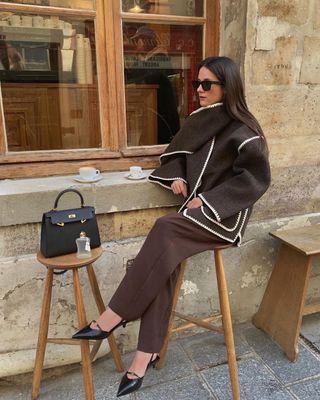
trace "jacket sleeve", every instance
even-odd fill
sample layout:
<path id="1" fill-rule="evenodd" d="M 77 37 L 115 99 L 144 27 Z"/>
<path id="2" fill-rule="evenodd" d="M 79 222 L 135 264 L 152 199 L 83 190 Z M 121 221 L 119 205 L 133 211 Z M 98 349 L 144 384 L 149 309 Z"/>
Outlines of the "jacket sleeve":
<path id="1" fill-rule="evenodd" d="M 262 196 L 269 186 L 271 181 L 269 163 L 267 153 L 263 139 L 259 139 L 249 141 L 242 146 L 239 150 L 238 155 L 233 164 L 233 171 L 234 175 L 217 186 L 207 191 L 203 192 L 198 195 L 206 206 L 209 207 L 215 217 L 219 222 L 241 211 L 250 207 Z"/>
<path id="2" fill-rule="evenodd" d="M 153 171 L 149 176 L 148 180 L 159 184 L 164 187 L 171 190 L 171 185 L 174 180 L 181 180 L 186 183 L 187 183 L 186 177 L 185 156 L 184 154 L 175 154 L 177 155 L 164 157 L 161 166 Z"/>

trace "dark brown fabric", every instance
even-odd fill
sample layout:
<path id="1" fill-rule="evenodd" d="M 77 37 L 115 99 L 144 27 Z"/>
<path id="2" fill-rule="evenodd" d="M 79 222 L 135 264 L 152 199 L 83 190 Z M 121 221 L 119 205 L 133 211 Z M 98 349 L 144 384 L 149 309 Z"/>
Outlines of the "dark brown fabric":
<path id="1" fill-rule="evenodd" d="M 191 222 L 178 213 L 172 213 L 158 219 L 148 235 L 132 266 L 126 274 L 112 298 L 109 304 L 110 308 L 123 318 L 129 321 L 141 318 L 141 322 L 138 346 L 138 350 L 150 353 L 156 353 L 160 351 L 166 333 L 172 305 L 172 299 L 181 261 L 195 254 L 208 250 L 212 250 L 218 245 L 226 242 Z"/>
<path id="2" fill-rule="evenodd" d="M 186 118 L 183 126 L 175 136 L 164 152 L 160 157 L 161 163 L 161 167 L 156 169 L 150 176 L 149 180 L 160 183 L 169 188 L 173 180 L 180 178 L 186 180 L 188 177 L 189 192 L 194 188 L 191 182 L 195 183 L 197 178 L 200 175 L 204 160 L 202 156 L 200 162 L 192 163 L 191 167 L 188 172 L 186 169 L 186 155 L 200 152 L 206 155 L 213 139 L 218 133 L 223 131 L 232 121 L 221 104 L 213 108 L 204 109 L 195 112 Z"/>
<path id="3" fill-rule="evenodd" d="M 171 190 L 171 185 L 174 180 L 180 179 L 187 183 L 188 195 L 179 211 L 187 218 L 212 233 L 230 242 L 240 243 L 254 203 L 260 198 L 267 189 L 270 183 L 270 170 L 265 140 L 241 122 L 229 119 L 224 107 L 220 105 L 213 108 L 202 109 L 189 117 L 184 125 L 161 157 L 161 166 L 154 171 L 149 177 L 149 181 L 157 183 Z M 186 204 L 195 196 L 199 197 L 203 203 L 202 208 L 187 209 Z"/>

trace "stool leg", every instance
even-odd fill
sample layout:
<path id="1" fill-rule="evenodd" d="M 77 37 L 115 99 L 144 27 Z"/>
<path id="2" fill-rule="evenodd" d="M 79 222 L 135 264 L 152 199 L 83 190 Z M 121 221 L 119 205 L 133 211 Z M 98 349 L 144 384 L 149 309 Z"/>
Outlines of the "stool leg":
<path id="1" fill-rule="evenodd" d="M 170 339 L 172 332 L 175 313 L 175 311 L 180 292 L 180 291 L 183 281 L 186 265 L 186 260 L 184 260 L 180 265 L 180 269 L 176 285 L 173 299 L 172 308 L 171 314 L 169 320 L 167 333 L 165 337 L 164 342 L 159 355 L 160 359 L 156 366 L 157 369 L 161 369 L 163 367 L 164 361 L 168 347 Z"/>
<path id="2" fill-rule="evenodd" d="M 106 308 L 101 295 L 98 284 L 97 280 L 92 264 L 87 266 L 87 271 L 93 295 L 98 308 L 100 314 L 104 312 Z M 117 371 L 120 372 L 124 371 L 124 367 L 113 333 L 108 338 L 110 348 L 116 367 Z M 93 360 L 101 345 L 102 341 L 97 341 L 97 344 L 93 348 L 91 354 L 91 360 Z"/>
<path id="3" fill-rule="evenodd" d="M 228 362 L 229 366 L 229 371 L 233 396 L 233 400 L 240 400 L 240 394 L 238 378 L 237 365 L 235 351 L 231 316 L 230 309 L 227 286 L 225 276 L 223 262 L 220 250 L 215 248 L 215 261 L 217 280 L 220 304 L 225 339 L 226 345 Z"/>
<path id="4" fill-rule="evenodd" d="M 46 347 L 48 334 L 50 309 L 52 290 L 53 274 L 53 270 L 48 268 L 46 279 L 43 298 L 39 329 L 37 348 L 33 375 L 32 386 L 32 400 L 38 399 L 40 385 L 43 365 Z"/>
<path id="5" fill-rule="evenodd" d="M 92 368 L 90 358 L 90 350 L 88 341 L 84 340 L 80 341 L 82 364 L 85 392 L 85 396 L 86 400 L 94 400 L 94 391 L 92 373 Z M 83 299 L 81 291 L 79 275 L 78 268 L 73 269 L 73 279 L 75 295 L 75 299 L 78 318 L 80 328 L 84 327 L 87 323 L 84 306 Z"/>

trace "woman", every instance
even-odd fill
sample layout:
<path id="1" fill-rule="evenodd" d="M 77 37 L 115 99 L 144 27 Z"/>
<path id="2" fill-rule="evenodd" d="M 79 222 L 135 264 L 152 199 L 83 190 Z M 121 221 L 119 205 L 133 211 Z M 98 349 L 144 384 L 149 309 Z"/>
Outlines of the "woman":
<path id="1" fill-rule="evenodd" d="M 199 96 L 200 108 L 191 114 L 164 153 L 160 158 L 161 166 L 150 175 L 149 180 L 159 184 L 185 199 L 179 211 L 162 217 L 157 220 L 135 260 L 133 267 L 127 273 L 111 300 L 108 308 L 98 319 L 77 333 L 74 337 L 81 339 L 97 339 L 107 337 L 114 329 L 128 321 L 141 318 L 138 348 L 129 371 L 123 377 L 119 387 L 118 396 L 130 393 L 139 388 L 147 368 L 156 364 L 166 331 L 172 304 L 172 299 L 180 262 L 187 257 L 206 250 L 211 250 L 222 243 L 230 242 L 239 245 L 250 215 L 253 205 L 268 188 L 270 181 L 270 174 L 266 141 L 259 123 L 249 111 L 247 107 L 239 71 L 234 62 L 227 57 L 209 57 L 201 62 L 198 72 L 198 79 L 192 83 Z"/>

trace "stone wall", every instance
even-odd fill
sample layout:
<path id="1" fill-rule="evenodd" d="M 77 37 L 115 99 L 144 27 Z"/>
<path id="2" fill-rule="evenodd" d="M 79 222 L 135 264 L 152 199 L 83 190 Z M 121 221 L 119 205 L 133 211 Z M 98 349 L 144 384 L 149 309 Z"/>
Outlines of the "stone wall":
<path id="1" fill-rule="evenodd" d="M 232 0 L 226 0 L 224 1 L 220 1 L 221 13 L 220 45 L 220 54 L 226 56 L 230 57 L 240 66 L 241 70 L 243 69 L 245 53 L 246 49 L 245 45 L 246 41 L 246 36 L 245 25 L 247 9 L 247 0 L 240 0 L 236 1 Z"/>
<path id="2" fill-rule="evenodd" d="M 245 66 L 245 79 L 247 100 L 251 110 L 262 124 L 269 143 L 272 168 L 273 182 L 271 190 L 273 194 L 270 206 L 276 217 L 315 212 L 320 212 L 320 202 L 319 158 L 320 150 L 320 114 L 319 110 L 320 96 L 320 13 L 318 0 L 248 0 Z"/>

